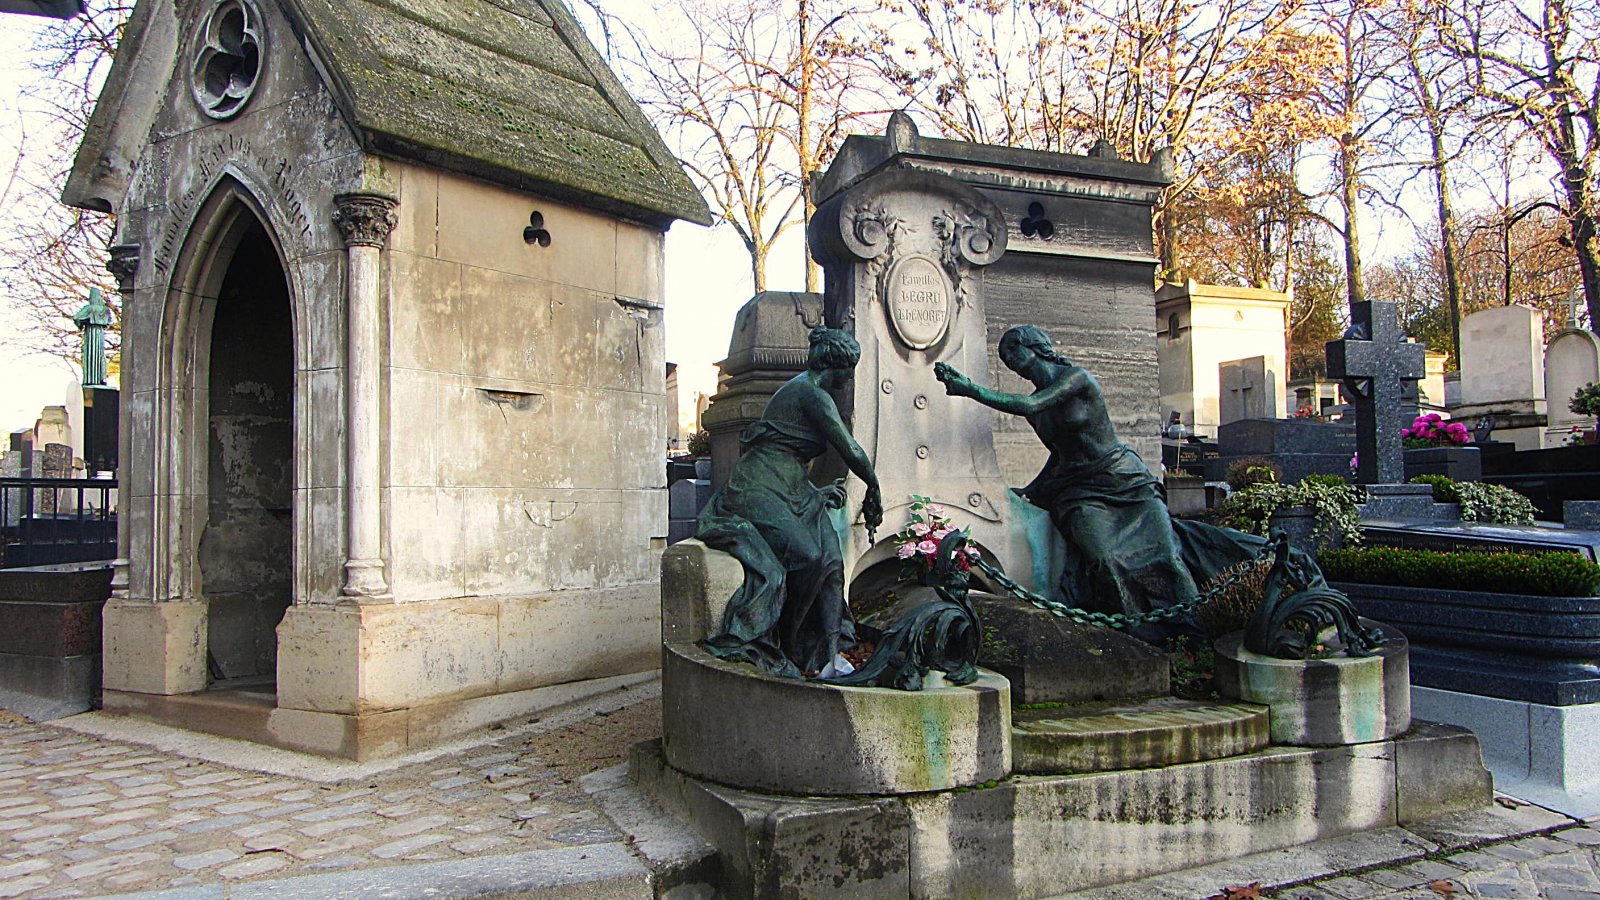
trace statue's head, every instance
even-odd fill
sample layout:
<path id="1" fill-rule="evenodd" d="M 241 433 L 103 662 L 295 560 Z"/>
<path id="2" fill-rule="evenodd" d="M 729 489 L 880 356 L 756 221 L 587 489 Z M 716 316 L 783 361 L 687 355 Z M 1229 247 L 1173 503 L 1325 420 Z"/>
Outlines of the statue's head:
<path id="1" fill-rule="evenodd" d="M 813 371 L 840 370 L 852 370 L 859 361 L 861 350 L 857 341 L 849 334 L 841 330 L 819 325 L 812 329 L 809 336 L 808 368 Z"/>
<path id="2" fill-rule="evenodd" d="M 1043 359 L 1062 365 L 1071 365 L 1070 361 L 1055 350 L 1049 337 L 1040 327 L 1032 325 L 1020 325 L 1007 330 L 1002 336 L 999 343 L 999 353 L 1002 360 L 1008 367 L 1017 370 L 1019 365 L 1015 364 L 1017 350 L 1026 350 Z"/>

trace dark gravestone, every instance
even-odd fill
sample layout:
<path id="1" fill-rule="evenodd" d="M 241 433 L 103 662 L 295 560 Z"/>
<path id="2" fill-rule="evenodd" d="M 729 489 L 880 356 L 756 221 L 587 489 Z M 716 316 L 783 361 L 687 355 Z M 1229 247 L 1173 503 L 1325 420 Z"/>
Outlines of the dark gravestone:
<path id="1" fill-rule="evenodd" d="M 1218 434 L 1219 455 L 1205 463 L 1206 478 L 1213 481 L 1224 480 L 1229 463 L 1248 458 L 1268 458 L 1279 467 L 1281 481 L 1293 483 L 1310 474 L 1349 475 L 1351 456 L 1355 453 L 1356 437 L 1354 425 L 1342 423 L 1323 423 L 1294 419 L 1246 419 L 1219 426 Z"/>
<path id="2" fill-rule="evenodd" d="M 1425 374 L 1425 347 L 1408 341 L 1398 322 L 1395 304 L 1384 301 L 1370 301 L 1356 304 L 1352 311 L 1352 324 L 1345 338 L 1326 344 L 1328 377 L 1342 380 L 1346 394 L 1355 411 L 1358 456 L 1357 481 L 1363 484 L 1397 484 L 1405 481 L 1401 431 L 1411 425 L 1417 415 L 1417 383 Z"/>
<path id="3" fill-rule="evenodd" d="M 1444 552 L 1468 551 L 1489 552 L 1546 553 L 1556 552 L 1577 553 L 1592 561 L 1600 558 L 1600 532 L 1514 526 L 1412 523 L 1406 524 L 1368 521 L 1363 524 L 1363 533 L 1367 543 L 1372 545 Z"/>
<path id="4" fill-rule="evenodd" d="M 91 386 L 83 388 L 84 402 L 84 459 L 89 473 L 102 472 L 115 472 L 118 467 L 118 447 L 120 396 L 118 389 L 102 386 Z"/>
<path id="5" fill-rule="evenodd" d="M 1200 478 L 1206 477 L 1206 461 L 1220 457 L 1220 450 L 1217 444 L 1196 440 L 1182 440 L 1162 439 L 1162 462 L 1167 472 L 1185 474 Z"/>
<path id="6" fill-rule="evenodd" d="M 1483 481 L 1511 488 L 1528 497 L 1536 507 L 1540 520 L 1564 521 L 1563 501 L 1572 500 L 1600 501 L 1600 445 L 1580 445 L 1507 453 L 1484 453 L 1482 457 Z"/>

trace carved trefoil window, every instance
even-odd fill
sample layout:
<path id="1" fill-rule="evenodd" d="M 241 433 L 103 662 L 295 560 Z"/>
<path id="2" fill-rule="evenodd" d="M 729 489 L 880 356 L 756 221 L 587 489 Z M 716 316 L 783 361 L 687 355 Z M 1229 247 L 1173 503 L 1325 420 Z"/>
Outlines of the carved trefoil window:
<path id="1" fill-rule="evenodd" d="M 196 103 L 206 115 L 218 119 L 228 119 L 238 114 L 248 102 L 261 80 L 266 57 L 266 32 L 264 19 L 254 0 L 218 0 L 200 20 L 195 34 L 191 88 Z"/>

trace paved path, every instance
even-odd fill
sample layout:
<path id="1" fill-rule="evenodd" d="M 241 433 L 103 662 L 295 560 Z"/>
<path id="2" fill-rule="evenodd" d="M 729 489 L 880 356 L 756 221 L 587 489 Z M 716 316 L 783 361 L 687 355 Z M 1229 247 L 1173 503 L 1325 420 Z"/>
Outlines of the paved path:
<path id="1" fill-rule="evenodd" d="M 515 857 L 541 851 L 581 861 L 588 847 L 598 856 L 614 853 L 622 837 L 577 784 L 574 771 L 558 772 L 538 751 L 542 735 L 526 730 L 432 759 L 333 783 L 242 769 L 6 716 L 0 723 L 0 898 L 83 897 L 211 884 L 230 884 L 421 863 L 448 863 L 482 857 Z M 647 689 L 610 704 L 614 707 L 651 694 Z M 207 739 L 224 752 L 236 742 Z"/>
<path id="2" fill-rule="evenodd" d="M 654 715 L 655 685 L 646 684 L 510 731 L 487 734 L 478 743 L 388 768 L 324 764 L 281 753 L 288 763 L 261 765 L 259 749 L 211 738 L 198 755 L 113 737 L 121 726 L 100 724 L 98 736 L 71 722 L 40 725 L 0 716 L 0 898 L 90 897 L 156 890 L 171 898 L 361 897 L 466 896 L 499 889 L 527 896 L 650 897 L 649 876 L 636 851 L 651 844 L 625 815 L 615 823 L 616 803 L 600 804 L 578 781 L 589 766 L 573 745 L 615 743 L 620 732 L 595 731 L 592 723 Z M 1537 808 L 1495 808 L 1429 829 L 1387 829 L 1076 895 L 1097 900 L 1157 900 L 1230 896 L 1225 887 L 1260 882 L 1260 896 L 1300 900 L 1437 900 L 1442 897 L 1494 900 L 1600 900 L 1600 828 Z M 584 777 L 583 784 L 625 791 L 619 770 Z M 677 822 L 658 820 L 655 827 L 672 832 Z"/>

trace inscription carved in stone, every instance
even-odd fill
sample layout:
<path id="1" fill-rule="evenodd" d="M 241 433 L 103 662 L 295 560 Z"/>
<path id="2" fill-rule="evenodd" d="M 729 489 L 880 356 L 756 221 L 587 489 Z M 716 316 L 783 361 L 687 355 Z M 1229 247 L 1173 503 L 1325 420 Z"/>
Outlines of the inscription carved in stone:
<path id="1" fill-rule="evenodd" d="M 885 305 L 895 335 L 910 348 L 920 350 L 930 347 L 943 338 L 948 328 L 952 313 L 952 298 L 948 282 L 940 266 L 931 259 L 921 256 L 908 256 L 895 264 L 887 281 Z"/>
<path id="2" fill-rule="evenodd" d="M 248 101 L 259 83 L 266 50 L 266 36 L 263 17 L 252 0 L 219 0 L 201 20 L 195 39 L 191 86 L 195 101 L 206 115 L 219 119 L 228 119 L 239 113 Z"/>

